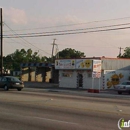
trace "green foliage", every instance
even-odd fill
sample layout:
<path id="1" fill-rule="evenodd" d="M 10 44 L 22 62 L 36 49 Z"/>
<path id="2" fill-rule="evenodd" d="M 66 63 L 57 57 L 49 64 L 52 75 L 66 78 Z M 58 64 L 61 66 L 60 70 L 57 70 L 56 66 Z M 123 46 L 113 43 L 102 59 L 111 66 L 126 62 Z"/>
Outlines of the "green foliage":
<path id="1" fill-rule="evenodd" d="M 52 58 L 45 57 L 47 56 L 40 57 L 38 53 L 39 52 L 36 52 L 32 53 L 34 52 L 30 49 L 27 50 L 27 51 L 24 49 L 19 50 L 17 49 L 14 53 L 10 54 L 5 57 L 3 57 L 3 65 L 5 69 L 9 69 L 13 71 L 16 70 L 14 71 L 19 71 L 20 69 L 20 64 L 23 63 L 33 63 L 37 62 L 35 63 L 46 62 L 50 63 L 52 62 Z M 59 52 L 60 59 L 61 58 L 84 58 L 85 56 L 83 52 L 77 51 L 75 49 L 67 48 Z M 55 59 L 55 55 L 53 58 L 54 59 Z"/>
<path id="2" fill-rule="evenodd" d="M 124 54 L 123 55 L 119 55 L 116 57 L 123 58 L 130 58 L 130 47 L 126 47 L 124 51 Z"/>
<path id="3" fill-rule="evenodd" d="M 79 51 L 74 50 L 76 49 L 67 48 L 59 52 L 59 58 L 82 58 L 86 57 L 84 53 Z"/>
<path id="4" fill-rule="evenodd" d="M 32 53 L 34 52 L 30 49 L 27 50 L 27 51 L 24 49 L 19 50 L 17 49 L 14 53 L 10 54 L 5 57 L 3 57 L 3 67 L 4 65 L 5 69 L 16 70 L 20 70 L 20 63 L 26 63 L 33 62 L 31 63 L 38 62 L 44 62 L 48 60 L 48 58 L 44 56 L 45 57 L 40 57 L 38 53 L 39 52 L 36 52 Z"/>

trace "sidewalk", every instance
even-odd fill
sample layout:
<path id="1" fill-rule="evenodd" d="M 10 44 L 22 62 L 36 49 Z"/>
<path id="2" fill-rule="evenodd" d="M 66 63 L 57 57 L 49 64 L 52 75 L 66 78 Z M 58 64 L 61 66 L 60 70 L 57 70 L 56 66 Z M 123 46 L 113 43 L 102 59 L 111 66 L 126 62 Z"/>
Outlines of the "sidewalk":
<path id="1" fill-rule="evenodd" d="M 41 89 L 46 92 L 56 92 L 67 93 L 72 94 L 85 95 L 99 97 L 117 97 L 126 98 L 130 98 L 130 95 L 126 94 L 119 95 L 115 90 L 102 90 L 98 93 L 91 93 L 87 91 L 89 90 L 85 89 L 69 88 L 60 88 L 59 89 L 58 84 L 50 83 L 34 82 L 25 82 L 25 88 L 30 88 L 31 91 L 31 88 L 36 89 L 34 90 L 38 89 L 36 88 Z"/>

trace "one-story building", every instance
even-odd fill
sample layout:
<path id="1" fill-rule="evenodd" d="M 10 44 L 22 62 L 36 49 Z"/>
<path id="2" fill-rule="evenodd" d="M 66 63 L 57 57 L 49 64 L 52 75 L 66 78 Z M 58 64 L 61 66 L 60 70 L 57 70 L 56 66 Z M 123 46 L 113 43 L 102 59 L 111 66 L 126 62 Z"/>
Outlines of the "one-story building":
<path id="1" fill-rule="evenodd" d="M 21 66 L 21 80 L 24 81 L 39 82 L 45 82 L 58 83 L 58 70 L 55 70 L 54 65 L 55 64 L 47 63 L 21 63 L 20 68 Z"/>
<path id="2" fill-rule="evenodd" d="M 59 87 L 75 88 L 92 89 L 114 89 L 115 85 L 116 85 L 126 80 L 129 80 L 130 78 L 130 59 L 118 58 L 114 58 L 96 57 L 89 57 L 91 58 L 72 59 L 59 59 L 55 60 L 55 69 L 58 70 L 59 70 Z"/>

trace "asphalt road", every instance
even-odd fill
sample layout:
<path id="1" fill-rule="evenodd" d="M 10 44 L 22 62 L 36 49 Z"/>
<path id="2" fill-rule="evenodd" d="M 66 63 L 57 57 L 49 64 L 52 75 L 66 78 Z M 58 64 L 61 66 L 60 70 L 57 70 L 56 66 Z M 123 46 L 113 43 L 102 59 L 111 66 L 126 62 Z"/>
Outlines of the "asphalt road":
<path id="1" fill-rule="evenodd" d="M 56 92 L 44 92 L 37 89 L 37 91 L 30 91 L 30 89 L 24 89 L 24 90 L 20 92 L 15 90 L 6 91 L 0 90 L 0 130 L 118 130 L 117 124 L 119 119 L 123 118 L 126 120 L 130 120 L 130 102 L 129 97 L 125 98 L 116 97 L 116 98 L 95 97 L 83 96 L 79 95 L 63 94 Z"/>

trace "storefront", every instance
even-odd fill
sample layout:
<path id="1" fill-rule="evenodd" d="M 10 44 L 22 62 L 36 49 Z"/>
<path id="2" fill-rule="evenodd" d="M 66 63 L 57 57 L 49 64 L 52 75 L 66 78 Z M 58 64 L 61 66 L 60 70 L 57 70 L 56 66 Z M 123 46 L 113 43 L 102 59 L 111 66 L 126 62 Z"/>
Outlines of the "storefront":
<path id="1" fill-rule="evenodd" d="M 75 59 L 57 59 L 55 62 L 55 69 L 58 69 L 59 71 L 59 87 L 75 88 L 92 89 L 99 89 L 97 90 L 104 89 L 114 89 L 116 85 L 117 85 L 122 82 L 128 80 L 130 80 L 130 59 L 112 58 L 107 58 L 103 57 L 99 58 L 99 57 L 97 58 L 93 58 Z"/>
<path id="2" fill-rule="evenodd" d="M 86 59 L 60 59 L 55 61 L 55 69 L 58 69 L 59 71 L 59 87 L 77 88 L 79 88 L 88 89 L 93 87 L 94 88 L 99 88 L 99 82 L 101 74 L 101 60 L 97 59 L 90 59 L 84 58 Z"/>

